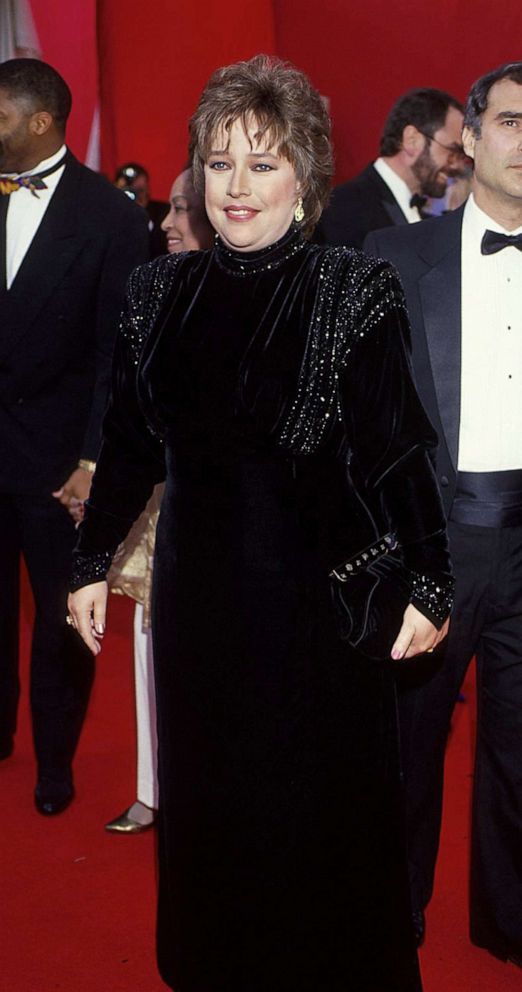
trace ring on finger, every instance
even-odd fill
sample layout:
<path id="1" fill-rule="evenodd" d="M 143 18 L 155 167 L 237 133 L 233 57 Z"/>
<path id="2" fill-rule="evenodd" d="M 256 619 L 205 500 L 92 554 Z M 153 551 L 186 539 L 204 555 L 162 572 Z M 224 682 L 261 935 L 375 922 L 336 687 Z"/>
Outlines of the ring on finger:
<path id="1" fill-rule="evenodd" d="M 426 653 L 433 653 L 434 651 L 434 647 L 432 647 L 428 649 L 427 648 Z"/>

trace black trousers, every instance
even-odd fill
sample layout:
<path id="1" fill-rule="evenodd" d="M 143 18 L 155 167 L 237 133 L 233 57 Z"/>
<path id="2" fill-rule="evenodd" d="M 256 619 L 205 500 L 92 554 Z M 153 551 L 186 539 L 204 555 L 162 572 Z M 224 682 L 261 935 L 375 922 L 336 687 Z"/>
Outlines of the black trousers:
<path id="1" fill-rule="evenodd" d="M 75 632 L 65 624 L 67 594 L 71 567 L 71 553 L 77 537 L 72 517 L 52 496 L 0 494 L 0 743 L 7 743 L 15 732 L 20 683 L 18 669 L 19 587 L 20 554 L 25 558 L 35 602 L 35 619 L 32 642 L 30 695 L 34 744 L 38 766 L 38 774 L 58 783 L 70 783 L 71 765 L 82 727 L 94 675 L 93 657 Z"/>
<path id="2" fill-rule="evenodd" d="M 410 873 L 413 905 L 422 909 L 431 898 L 441 822 L 444 754 L 453 708 L 470 660 L 476 653 L 478 685 L 477 735 L 474 780 L 470 877 L 470 929 L 472 941 L 504 959 L 512 954 L 522 955 L 522 527 L 495 529 L 449 523 L 449 533 L 456 578 L 456 602 L 445 648 L 422 661 L 401 679 L 399 693 L 403 767 L 406 783 Z M 423 671 L 423 667 L 432 666 L 433 671 Z"/>

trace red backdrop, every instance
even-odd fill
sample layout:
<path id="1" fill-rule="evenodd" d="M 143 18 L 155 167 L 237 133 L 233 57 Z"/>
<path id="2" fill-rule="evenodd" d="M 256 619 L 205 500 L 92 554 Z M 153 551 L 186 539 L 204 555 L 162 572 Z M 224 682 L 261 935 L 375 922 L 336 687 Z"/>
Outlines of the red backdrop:
<path id="1" fill-rule="evenodd" d="M 97 95 L 97 72 L 95 0 L 31 0 L 31 7 L 41 46 L 43 58 L 57 69 L 67 81 L 73 93 L 73 108 L 68 127 L 68 143 L 72 150 L 81 160 L 85 160 Z"/>
<path id="2" fill-rule="evenodd" d="M 171 179 L 183 164 L 186 154 L 187 122 L 204 82 L 215 67 L 261 51 L 276 52 L 307 71 L 320 91 L 330 98 L 334 127 L 338 180 L 353 174 L 376 154 L 378 138 L 387 111 L 400 92 L 417 85 L 441 86 L 463 99 L 474 78 L 501 62 L 520 58 L 522 11 L 520 0 L 504 0 L 501 6 L 488 0 L 439 0 L 438 4 L 420 5 L 417 0 L 363 0 L 237 0 L 109 0 L 98 0 L 103 162 L 108 173 L 126 157 L 140 160 L 150 169 L 155 196 L 166 197 Z M 45 56 L 62 71 L 72 86 L 76 104 L 69 139 L 74 151 L 83 156 L 90 125 L 94 78 L 94 0 L 31 0 Z"/>
<path id="3" fill-rule="evenodd" d="M 357 3 L 350 0 L 299 0 L 298 6 L 291 0 L 274 0 L 277 53 L 295 63 L 309 73 L 315 84 L 331 100 L 338 179 L 351 176 L 376 155 L 379 135 L 388 110 L 398 96 L 410 87 L 433 86 L 446 89 L 462 101 L 475 79 L 500 63 L 521 59 L 522 5 L 519 0 L 503 0 L 500 4 L 485 0 L 441 0 L 437 3 L 422 4 L 415 0 L 365 0 Z"/>
<path id="4" fill-rule="evenodd" d="M 259 51 L 274 52 L 274 24 L 271 0 L 206 0 L 202 5 L 195 0 L 154 0 L 147 5 L 143 0 L 100 0 L 98 7 L 98 25 L 102 118 L 102 165 L 109 174 L 126 159 L 133 159 L 145 165 L 151 173 L 153 196 L 167 198 L 172 180 L 184 164 L 187 154 L 187 123 L 203 86 L 212 71 L 221 65 L 251 56 Z"/>

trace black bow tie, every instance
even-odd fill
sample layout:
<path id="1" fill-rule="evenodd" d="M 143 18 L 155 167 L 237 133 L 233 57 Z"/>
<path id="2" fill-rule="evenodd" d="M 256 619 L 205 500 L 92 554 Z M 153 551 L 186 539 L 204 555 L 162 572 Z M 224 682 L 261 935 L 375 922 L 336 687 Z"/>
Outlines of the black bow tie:
<path id="1" fill-rule="evenodd" d="M 410 199 L 410 208 L 416 207 L 421 213 L 428 201 L 428 197 L 415 192 Z"/>
<path id="2" fill-rule="evenodd" d="M 514 235 L 507 235 L 487 229 L 483 236 L 481 244 L 481 254 L 486 255 L 493 254 L 509 246 L 513 246 L 522 252 L 522 234 Z"/>

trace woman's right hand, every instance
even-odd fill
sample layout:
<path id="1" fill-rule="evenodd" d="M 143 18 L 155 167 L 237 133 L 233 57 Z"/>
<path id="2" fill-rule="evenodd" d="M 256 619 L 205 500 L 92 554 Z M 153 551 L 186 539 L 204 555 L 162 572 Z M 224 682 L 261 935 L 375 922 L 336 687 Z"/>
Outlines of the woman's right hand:
<path id="1" fill-rule="evenodd" d="M 75 628 L 81 636 L 87 646 L 96 657 L 101 650 L 100 641 L 103 637 L 105 631 L 107 599 L 108 595 L 108 586 L 106 580 L 87 585 L 70 594 L 68 598 L 68 610 L 73 619 Z"/>

